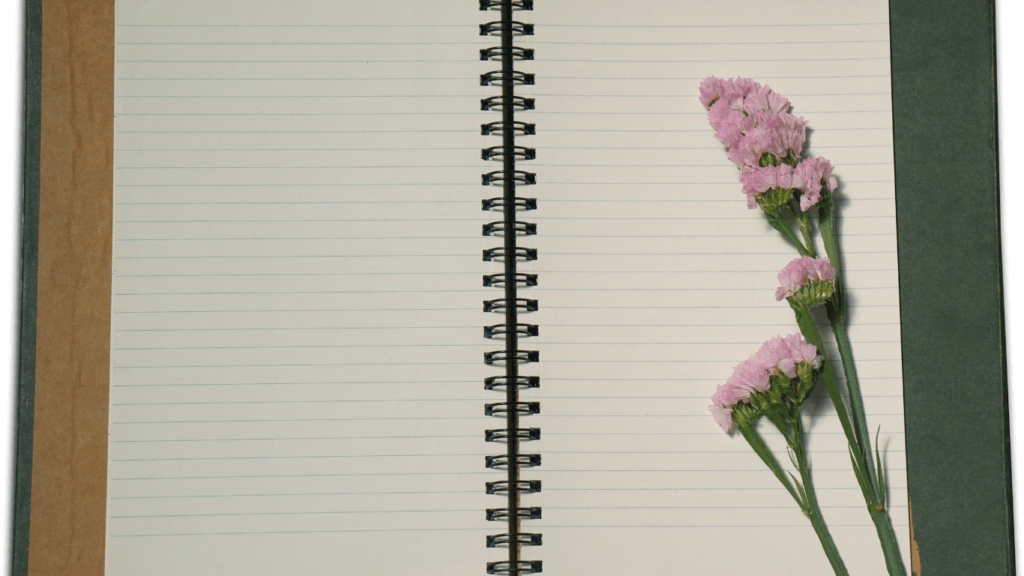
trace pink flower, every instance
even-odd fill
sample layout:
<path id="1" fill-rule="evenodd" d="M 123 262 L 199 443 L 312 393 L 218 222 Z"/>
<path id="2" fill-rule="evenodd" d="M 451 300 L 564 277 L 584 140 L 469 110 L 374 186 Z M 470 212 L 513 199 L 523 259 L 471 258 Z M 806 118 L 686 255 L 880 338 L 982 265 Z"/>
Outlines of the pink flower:
<path id="1" fill-rule="evenodd" d="M 780 158 L 785 157 L 791 150 L 797 157 L 801 153 L 805 135 L 806 120 L 789 115 L 790 101 L 768 88 L 747 78 L 721 79 L 711 76 L 702 81 L 699 88 L 701 104 L 709 111 L 709 122 L 716 132 L 715 136 L 730 150 L 729 158 L 743 169 L 758 167 L 761 154 L 768 152 Z"/>
<path id="2" fill-rule="evenodd" d="M 776 295 L 777 301 L 794 296 L 798 291 L 810 283 L 823 281 L 834 282 L 837 273 L 827 259 L 822 258 L 800 257 L 788 263 L 778 275 L 780 286 L 777 290 Z"/>
<path id="3" fill-rule="evenodd" d="M 762 111 L 752 114 L 755 126 L 747 131 L 727 153 L 728 158 L 743 170 L 747 170 L 759 167 L 760 158 L 765 153 L 769 153 L 780 159 L 786 157 L 791 151 L 794 156 L 799 156 L 802 152 L 802 147 L 806 137 L 807 121 L 801 117 L 797 117 L 787 113 L 779 113 Z"/>
<path id="4" fill-rule="evenodd" d="M 699 88 L 701 103 L 707 110 L 720 98 L 731 102 L 737 99 L 741 101 L 752 93 L 768 90 L 752 80 L 739 77 L 735 79 L 721 79 L 711 76 L 702 81 Z"/>
<path id="5" fill-rule="evenodd" d="M 815 368 L 820 368 L 823 358 L 817 354 L 817 350 L 815 346 L 806 342 L 799 333 L 784 337 L 779 337 L 778 345 L 783 352 L 776 366 L 778 370 L 790 378 L 797 378 L 797 364 L 806 363 Z"/>
<path id="6" fill-rule="evenodd" d="M 797 377 L 796 366 L 802 363 L 809 364 L 815 368 L 820 367 L 821 358 L 818 357 L 816 347 L 806 342 L 799 332 L 788 336 L 778 336 L 771 339 L 764 344 L 757 354 L 763 363 L 766 371 L 770 374 L 778 371 L 790 378 Z"/>
<path id="7" fill-rule="evenodd" d="M 771 385 L 771 376 L 779 371 L 790 378 L 797 378 L 797 365 L 807 364 L 814 368 L 820 368 L 823 359 L 817 355 L 816 347 L 806 342 L 799 333 L 784 337 L 778 336 L 765 342 L 757 352 L 739 364 L 724 385 L 719 385 L 711 399 L 710 411 L 718 424 L 727 432 L 732 430 L 732 408 L 739 403 L 749 403 L 752 394 L 767 391 Z"/>
<path id="8" fill-rule="evenodd" d="M 788 111 L 790 107 L 790 102 L 784 97 L 776 93 L 766 86 L 756 91 L 745 98 L 744 108 L 748 113 L 765 112 L 779 113 Z"/>
<path id="9" fill-rule="evenodd" d="M 756 391 L 765 391 L 770 387 L 769 374 L 766 370 L 767 365 L 758 352 L 738 365 L 726 383 L 726 388 L 733 396 L 745 402 L 749 400 L 750 394 Z"/>
<path id="10" fill-rule="evenodd" d="M 719 384 L 711 398 L 715 404 L 727 406 L 732 406 L 739 402 L 748 400 L 749 396 L 730 384 Z"/>
<path id="11" fill-rule="evenodd" d="M 714 136 L 728 148 L 735 146 L 747 131 L 751 130 L 754 126 L 754 120 L 741 111 L 734 108 L 729 100 L 720 99 L 709 109 L 709 122 L 716 131 Z"/>
<path id="12" fill-rule="evenodd" d="M 732 81 L 732 89 L 735 94 L 742 98 L 746 97 L 751 93 L 761 90 L 761 85 L 751 79 L 747 78 L 738 77 Z"/>
<path id="13" fill-rule="evenodd" d="M 699 88 L 700 100 L 705 109 L 709 109 L 714 103 L 731 89 L 731 81 L 724 80 L 711 76 L 702 81 Z"/>
<path id="14" fill-rule="evenodd" d="M 722 427 L 723 431 L 727 433 L 731 432 L 734 424 L 732 418 L 732 408 L 717 404 L 713 404 L 708 407 L 717 424 L 718 424 Z"/>
<path id="15" fill-rule="evenodd" d="M 794 186 L 803 190 L 800 202 L 801 211 L 806 211 L 820 200 L 820 192 L 824 184 L 831 193 L 837 186 L 837 178 L 832 175 L 833 167 L 827 159 L 819 157 L 804 160 L 797 165 L 794 175 Z"/>
<path id="16" fill-rule="evenodd" d="M 796 364 L 805 363 L 809 364 L 816 369 L 821 367 L 824 359 L 823 356 L 819 355 L 815 346 L 805 341 L 799 333 L 782 338 L 789 352 L 789 356 Z"/>
<path id="17" fill-rule="evenodd" d="M 775 188 L 792 188 L 794 172 L 792 167 L 786 164 L 776 166 L 757 167 L 741 173 L 739 178 L 743 188 L 743 192 L 747 197 L 747 209 L 754 209 L 757 205 L 756 199 L 769 190 Z"/>

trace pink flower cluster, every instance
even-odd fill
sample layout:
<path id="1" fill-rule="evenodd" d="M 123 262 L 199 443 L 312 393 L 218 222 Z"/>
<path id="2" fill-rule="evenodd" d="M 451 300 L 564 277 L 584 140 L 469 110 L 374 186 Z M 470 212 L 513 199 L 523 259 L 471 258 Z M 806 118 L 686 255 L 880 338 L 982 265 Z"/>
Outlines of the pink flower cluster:
<path id="1" fill-rule="evenodd" d="M 822 281 L 834 282 L 836 275 L 836 271 L 827 259 L 823 258 L 802 257 L 794 260 L 787 264 L 777 276 L 780 286 L 777 290 L 776 295 L 777 302 L 793 296 L 802 288 L 811 282 Z"/>
<path id="2" fill-rule="evenodd" d="M 744 170 L 757 167 L 762 154 L 768 152 L 779 158 L 786 157 L 790 151 L 799 157 L 806 135 L 806 120 L 789 114 L 790 102 L 767 87 L 746 78 L 722 79 L 711 76 L 700 84 L 700 100 L 709 112 L 709 122 L 716 131 L 715 135 L 729 150 L 729 158 Z"/>
<path id="3" fill-rule="evenodd" d="M 805 363 L 815 368 L 820 368 L 822 360 L 815 346 L 806 342 L 799 333 L 783 337 L 779 336 L 766 341 L 756 353 L 738 365 L 726 383 L 719 386 L 711 399 L 713 404 L 709 406 L 709 410 L 719 425 L 728 433 L 733 429 L 732 410 L 737 403 L 749 403 L 752 393 L 767 391 L 771 385 L 771 375 L 780 372 L 790 378 L 797 378 L 797 364 Z"/>
<path id="4" fill-rule="evenodd" d="M 831 191 L 835 190 L 837 183 L 831 164 L 824 158 L 807 159 L 797 164 L 793 159 L 801 157 L 806 136 L 807 120 L 788 113 L 790 102 L 767 87 L 746 78 L 722 79 L 710 76 L 700 84 L 700 101 L 708 111 L 709 122 L 715 130 L 715 137 L 727 147 L 727 157 L 741 169 L 740 178 L 749 208 L 754 208 L 758 197 L 773 188 L 803 190 L 799 206 L 804 212 L 819 202 L 823 184 Z M 764 153 L 772 154 L 776 159 L 771 165 L 762 167 L 760 161 Z M 796 166 L 779 163 L 786 158 Z"/>
<path id="5" fill-rule="evenodd" d="M 833 167 L 827 159 L 819 157 L 802 160 L 795 168 L 787 164 L 754 168 L 740 173 L 740 181 L 743 186 L 743 192 L 747 197 L 747 207 L 753 209 L 757 204 L 756 199 L 772 188 L 788 188 L 799 189 L 803 191 L 800 201 L 800 209 L 805 212 L 817 203 L 820 199 L 823 186 L 831 192 L 837 187 L 837 179 L 832 175 Z"/>

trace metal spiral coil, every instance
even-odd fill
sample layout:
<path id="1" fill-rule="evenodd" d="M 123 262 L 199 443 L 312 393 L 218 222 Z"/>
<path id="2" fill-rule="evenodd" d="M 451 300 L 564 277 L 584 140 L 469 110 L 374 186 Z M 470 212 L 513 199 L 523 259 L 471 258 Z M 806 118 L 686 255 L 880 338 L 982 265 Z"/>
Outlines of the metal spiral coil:
<path id="1" fill-rule="evenodd" d="M 531 98 L 526 98 L 518 96 L 511 96 L 507 98 L 504 96 L 497 96 L 486 98 L 481 100 L 481 111 L 499 111 L 504 112 L 508 110 L 519 111 L 533 110 L 535 106 L 535 100 Z"/>
<path id="2" fill-rule="evenodd" d="M 494 222 L 483 225 L 482 231 L 484 236 L 506 236 L 506 231 L 511 229 L 514 232 L 512 236 L 527 236 L 536 235 L 537 231 L 536 224 L 524 222 L 515 221 L 510 224 L 506 222 Z"/>
<path id="3" fill-rule="evenodd" d="M 483 260 L 488 261 L 503 262 L 508 257 L 508 253 L 504 247 L 497 247 L 499 248 L 485 249 L 483 252 Z M 520 262 L 536 260 L 538 253 L 536 249 L 516 247 L 513 256 Z"/>
<path id="4" fill-rule="evenodd" d="M 514 380 L 510 380 L 505 376 L 494 376 L 486 378 L 484 382 L 486 390 L 504 391 L 507 388 L 510 381 L 515 382 L 515 386 L 519 389 L 534 388 L 539 388 L 539 378 L 534 376 L 519 376 Z"/>
<path id="5" fill-rule="evenodd" d="M 507 54 L 511 54 L 514 60 L 533 60 L 534 53 L 534 49 L 527 49 L 514 46 L 507 50 L 503 47 L 492 47 L 480 50 L 480 60 L 485 61 L 490 60 L 495 61 L 500 61 Z"/>
<path id="6" fill-rule="evenodd" d="M 487 537 L 487 548 L 507 548 L 508 560 L 487 563 L 487 573 L 515 576 L 542 572 L 542 562 L 521 558 L 522 547 L 542 545 L 542 535 L 522 531 L 522 522 L 541 518 L 541 509 L 523 504 L 521 496 L 541 491 L 540 481 L 521 479 L 521 471 L 541 465 L 541 455 L 522 453 L 520 444 L 540 439 L 540 428 L 520 426 L 521 419 L 540 413 L 540 402 L 520 400 L 520 392 L 539 388 L 539 377 L 520 375 L 520 367 L 539 361 L 539 351 L 519 349 L 519 340 L 539 336 L 539 326 L 519 321 L 518 315 L 538 310 L 538 301 L 519 297 L 517 291 L 538 285 L 538 275 L 517 271 L 518 263 L 535 261 L 539 257 L 536 249 L 517 246 L 518 238 L 536 235 L 536 224 L 517 220 L 517 213 L 536 210 L 536 199 L 516 197 L 516 187 L 536 184 L 536 174 L 516 169 L 516 162 L 535 160 L 536 149 L 515 145 L 515 137 L 535 134 L 535 125 L 515 120 L 515 113 L 534 109 L 535 99 L 515 95 L 515 87 L 534 85 L 535 74 L 514 70 L 515 62 L 534 60 L 534 50 L 513 46 L 514 37 L 533 35 L 534 25 L 513 20 L 513 10 L 533 10 L 533 0 L 480 0 L 480 11 L 499 10 L 502 19 L 480 25 L 480 35 L 501 37 L 501 45 L 480 50 L 480 61 L 501 62 L 501 69 L 480 74 L 480 86 L 500 87 L 500 94 L 481 99 L 481 110 L 501 113 L 501 120 L 480 125 L 482 135 L 500 137 L 500 144 L 481 149 L 481 160 L 501 163 L 501 169 L 482 173 L 481 185 L 502 187 L 502 196 L 482 200 L 482 211 L 501 213 L 502 219 L 482 225 L 483 236 L 502 238 L 502 246 L 482 250 L 483 261 L 501 264 L 501 272 L 483 275 L 483 286 L 504 290 L 504 297 L 483 301 L 483 311 L 502 315 L 503 321 L 499 324 L 484 326 L 484 338 L 505 343 L 504 349 L 484 353 L 485 365 L 503 368 L 503 374 L 487 377 L 483 388 L 503 395 L 503 401 L 484 404 L 485 415 L 502 419 L 505 427 L 485 431 L 485 441 L 505 445 L 505 453 L 485 457 L 485 468 L 506 472 L 506 479 L 485 483 L 486 493 L 506 498 L 504 507 L 486 509 L 486 520 L 506 522 L 507 531 Z"/>
<path id="7" fill-rule="evenodd" d="M 531 135 L 535 134 L 535 125 L 523 122 L 514 121 L 508 124 L 501 122 L 492 122 L 481 125 L 481 135 L 492 135 L 503 136 L 506 130 L 510 131 L 515 135 Z"/>
<path id="8" fill-rule="evenodd" d="M 513 0 L 509 3 L 512 10 L 519 10 L 528 11 L 533 9 L 533 0 Z M 500 10 L 504 4 L 503 0 L 480 0 L 480 10 Z"/>
<path id="9" fill-rule="evenodd" d="M 542 544 L 542 536 L 538 534 L 520 533 L 515 535 L 507 534 L 496 535 L 487 537 L 487 547 L 497 547 L 506 546 L 513 543 L 537 546 Z"/>
<path id="10" fill-rule="evenodd" d="M 503 211 L 506 204 L 505 198 L 492 198 L 482 200 L 482 210 L 487 211 Z M 512 201 L 517 211 L 526 211 L 535 210 L 537 207 L 536 199 L 530 198 L 513 198 Z"/>
<path id="11" fill-rule="evenodd" d="M 493 575 L 506 575 L 511 576 L 537 573 L 542 572 L 542 561 L 525 561 L 507 562 L 503 561 L 501 562 L 487 563 L 487 573 Z"/>

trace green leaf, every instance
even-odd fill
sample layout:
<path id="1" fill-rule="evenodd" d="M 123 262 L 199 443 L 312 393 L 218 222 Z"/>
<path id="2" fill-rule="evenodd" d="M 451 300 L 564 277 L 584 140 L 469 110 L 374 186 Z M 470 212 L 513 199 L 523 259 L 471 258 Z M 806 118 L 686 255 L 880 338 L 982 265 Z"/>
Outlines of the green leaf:
<path id="1" fill-rule="evenodd" d="M 796 458 L 795 453 L 791 447 L 787 447 L 787 453 L 789 457 L 791 462 L 795 468 L 799 469 L 799 465 Z"/>
<path id="2" fill-rule="evenodd" d="M 878 476 L 878 487 L 877 491 L 879 498 L 879 506 L 881 506 L 883 510 L 886 508 L 886 490 L 885 473 L 880 455 L 879 443 L 880 425 L 876 433 L 875 451 L 876 459 L 876 468 Z"/>
<path id="3" fill-rule="evenodd" d="M 848 450 L 850 455 L 852 466 L 859 485 L 866 503 L 870 503 L 872 499 L 871 487 L 859 459 L 855 453 L 853 446 L 848 446 Z"/>
<path id="4" fill-rule="evenodd" d="M 809 512 L 808 503 L 809 501 L 806 488 L 801 483 L 795 476 L 792 472 L 787 472 L 795 485 L 798 492 L 802 500 L 800 504 L 801 509 L 805 512 Z"/>

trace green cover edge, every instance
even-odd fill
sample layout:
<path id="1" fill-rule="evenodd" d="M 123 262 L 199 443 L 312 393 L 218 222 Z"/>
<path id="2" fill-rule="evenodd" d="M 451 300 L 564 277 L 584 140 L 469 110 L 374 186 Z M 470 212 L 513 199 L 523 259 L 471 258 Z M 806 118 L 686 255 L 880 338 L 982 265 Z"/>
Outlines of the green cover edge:
<path id="1" fill-rule="evenodd" d="M 21 297 L 18 372 L 17 419 L 12 538 L 12 576 L 26 576 L 28 572 L 29 538 L 33 448 L 37 297 L 38 277 L 40 162 L 42 30 L 42 0 L 25 0 L 25 39 L 23 173 L 21 283 Z"/>
<path id="2" fill-rule="evenodd" d="M 994 0 L 893 0 L 890 4 L 895 169 L 908 477 L 908 485 L 923 576 L 1013 575 L 1014 561 L 1005 337 L 1001 282 Z"/>

